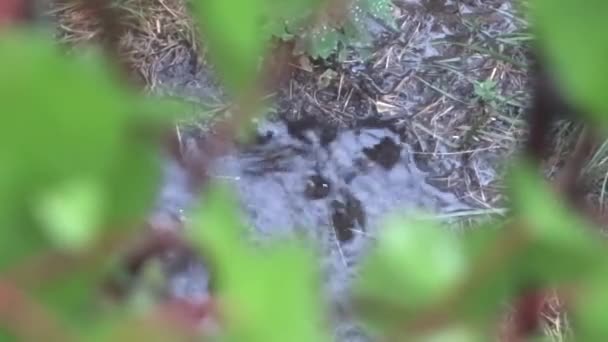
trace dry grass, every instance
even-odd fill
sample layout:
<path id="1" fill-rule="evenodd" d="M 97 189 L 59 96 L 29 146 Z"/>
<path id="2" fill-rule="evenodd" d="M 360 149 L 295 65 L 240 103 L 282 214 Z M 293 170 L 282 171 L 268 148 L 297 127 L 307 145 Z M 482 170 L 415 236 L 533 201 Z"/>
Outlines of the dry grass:
<path id="1" fill-rule="evenodd" d="M 542 315 L 544 320 L 543 329 L 544 334 L 553 342 L 561 342 L 573 340 L 572 331 L 564 306 L 564 304 L 557 294 L 553 292 L 547 299 Z"/>
<path id="2" fill-rule="evenodd" d="M 502 163 L 509 158 L 525 135 L 526 129 L 523 113 L 529 100 L 527 64 L 527 43 L 532 37 L 510 1 L 497 0 L 493 1 L 472 1 L 467 5 L 446 5 L 446 8 L 428 9 L 421 5 L 404 4 L 399 8 L 398 29 L 384 37 L 368 57 L 354 52 L 343 61 L 327 65 L 310 67 L 304 62 L 283 97 L 285 103 L 280 111 L 300 115 L 316 115 L 334 124 L 348 126 L 362 117 L 374 116 L 382 119 L 397 120 L 403 128 L 403 134 L 414 149 L 417 162 L 443 176 L 433 180 L 441 187 L 457 193 L 463 200 L 480 209 L 492 211 L 504 205 L 501 181 Z"/>
<path id="3" fill-rule="evenodd" d="M 501 173 L 498 169 L 490 170 L 486 167 L 488 155 L 508 157 L 522 139 L 526 128 L 521 116 L 528 101 L 525 41 L 529 39 L 526 23 L 515 20 L 518 16 L 506 1 L 483 1 L 470 8 L 476 15 L 462 15 L 458 20 L 404 10 L 401 31 L 407 33 L 407 45 L 392 45 L 376 52 L 374 67 L 396 70 L 412 68 L 412 64 L 401 62 L 408 59 L 416 62 L 412 76 L 400 86 L 401 93 L 378 99 L 391 115 L 398 115 L 399 108 L 410 114 L 408 120 L 411 124 L 412 142 L 420 147 L 420 153 L 427 153 L 424 158 L 431 167 L 436 167 L 448 158 L 452 160 L 456 170 L 444 179 L 447 187 L 460 190 L 461 196 L 478 207 L 489 209 L 501 206 L 502 201 L 499 177 L 488 177 L 487 172 Z M 452 37 L 438 35 L 437 25 L 444 31 L 457 32 L 461 38 L 455 42 Z M 408 101 L 412 94 L 421 94 L 418 101 Z M 432 56 L 420 58 L 420 50 Z M 485 94 L 477 90 L 485 84 Z"/>
<path id="4" fill-rule="evenodd" d="M 126 34 L 121 39 L 122 53 L 144 78 L 148 86 L 153 88 L 156 84 L 159 65 L 168 64 L 193 50 L 199 49 L 196 30 L 193 22 L 188 15 L 185 0 L 118 0 L 113 3 L 121 14 L 126 28 Z M 83 9 L 78 1 L 58 1 L 51 13 L 57 20 L 59 40 L 71 46 L 77 46 L 84 44 L 95 43 L 100 35 L 100 28 L 97 20 Z"/>

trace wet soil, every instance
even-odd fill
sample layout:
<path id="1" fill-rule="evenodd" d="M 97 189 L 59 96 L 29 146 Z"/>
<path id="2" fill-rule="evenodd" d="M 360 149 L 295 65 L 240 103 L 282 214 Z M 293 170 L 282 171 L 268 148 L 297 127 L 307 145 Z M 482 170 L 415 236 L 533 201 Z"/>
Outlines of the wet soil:
<path id="1" fill-rule="evenodd" d="M 308 236 L 318 242 L 324 270 L 329 277 L 327 287 L 331 300 L 339 303 L 345 301 L 349 280 L 356 275 L 357 261 L 373 243 L 373 239 L 384 215 L 394 212 L 404 214 L 419 210 L 449 214 L 467 211 L 473 209 L 451 192 L 436 187 L 428 180 L 438 176 L 432 170 L 424 171 L 417 167 L 411 147 L 406 144 L 394 121 L 373 121 L 354 128 L 330 128 L 319 124 L 313 125 L 281 120 L 260 122 L 257 129 L 257 142 L 234 150 L 214 161 L 210 176 L 231 183 L 247 215 L 246 220 L 253 229 L 256 238 L 276 238 L 288 236 Z M 194 262 L 172 261 L 171 291 L 178 297 L 199 299 L 205 295 L 208 274 Z M 192 198 L 188 188 L 188 175 L 175 164 L 168 165 L 167 179 L 159 204 L 168 214 L 179 215 L 181 209 L 187 207 Z M 195 146 L 195 136 L 190 138 L 190 146 Z"/>
<path id="2" fill-rule="evenodd" d="M 348 311 L 348 289 L 351 278 L 356 277 L 358 261 L 372 245 L 383 216 L 394 212 L 406 214 L 421 210 L 432 212 L 447 218 L 467 217 L 480 212 L 491 212 L 501 205 L 500 183 L 501 165 L 514 151 L 521 136 L 522 110 L 527 102 L 524 40 L 525 23 L 518 18 L 510 1 L 396 1 L 401 13 L 396 31 L 374 28 L 377 42 L 370 56 L 351 49 L 346 60 L 309 61 L 311 68 L 300 68 L 288 85 L 276 94 L 272 114 L 257 123 L 257 138 L 250 144 L 240 145 L 215 160 L 209 172 L 211 177 L 226 181 L 234 187 L 255 236 L 260 239 L 307 235 L 317 241 L 321 255 L 320 263 L 327 276 L 326 288 L 329 300 L 337 310 Z M 195 103 L 222 109 L 228 101 L 207 67 L 198 63 L 195 55 L 190 51 L 158 68 L 155 92 L 181 96 Z M 168 161 L 155 216 L 178 221 L 195 196 L 189 186 L 189 175 L 174 162 Z M 177 297 L 196 300 L 206 296 L 209 279 L 204 265 L 195 260 L 172 255 L 167 262 L 170 275 L 170 292 Z M 206 153 L 198 148 L 200 140 L 213 135 L 213 124 L 207 121 L 189 126 L 183 130 L 182 142 L 187 153 Z M 364 338 L 351 320 L 337 322 L 336 339 L 347 342 Z"/>

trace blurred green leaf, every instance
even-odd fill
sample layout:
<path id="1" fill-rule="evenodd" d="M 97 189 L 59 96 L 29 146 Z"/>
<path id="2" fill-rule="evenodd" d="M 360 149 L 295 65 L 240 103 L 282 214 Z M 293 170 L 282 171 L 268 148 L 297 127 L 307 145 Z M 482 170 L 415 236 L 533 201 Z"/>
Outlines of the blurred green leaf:
<path id="1" fill-rule="evenodd" d="M 470 264 L 470 272 L 461 280 L 465 287 L 458 287 L 459 297 L 451 299 L 457 300 L 458 308 L 452 308 L 455 315 L 469 322 L 473 322 L 479 326 L 491 326 L 503 313 L 505 301 L 518 290 L 518 254 L 520 250 L 518 238 L 513 239 L 509 231 L 508 223 L 500 222 L 489 222 L 476 227 L 461 237 L 465 246 L 465 252 Z"/>
<path id="2" fill-rule="evenodd" d="M 598 234 L 592 230 L 597 229 L 579 217 L 549 189 L 548 185 L 525 161 L 521 161 L 512 170 L 510 181 L 511 197 L 515 206 L 515 212 L 522 220 L 515 223 L 531 244 L 520 255 L 521 272 L 526 272 L 528 277 L 545 281 L 573 280 L 595 269 L 602 262 L 604 249 Z"/>
<path id="3" fill-rule="evenodd" d="M 564 81 L 567 90 L 563 95 L 569 97 L 586 110 L 584 114 L 589 114 L 596 119 L 601 119 L 605 124 L 608 111 L 608 103 L 605 99 L 605 91 L 608 87 L 608 37 L 605 33 L 608 29 L 608 2 L 601 0 L 574 1 L 570 0 L 538 0 L 531 4 L 533 17 L 540 43 L 546 51 L 546 57 L 550 63 L 556 67 L 555 71 L 558 81 Z"/>
<path id="4" fill-rule="evenodd" d="M 0 139 L 4 144 L 2 148 L 3 165 L 12 166 L 13 176 L 33 180 L 32 175 L 41 176 L 37 183 L 58 180 L 76 173 L 98 173 L 105 170 L 114 153 L 120 146 L 120 136 L 124 133 L 123 124 L 132 108 L 127 92 L 112 76 L 112 72 L 97 58 L 67 59 L 52 42 L 39 39 L 33 36 L 16 35 L 0 38 L 0 61 L 12 66 L 0 71 L 3 82 L 0 88 L 5 108 L 19 115 L 9 115 L 3 124 Z"/>
<path id="5" fill-rule="evenodd" d="M 256 80 L 258 65 L 263 56 L 267 37 L 262 37 L 262 16 L 263 0 L 193 0 L 194 15 L 202 31 L 205 42 L 209 49 L 211 59 L 226 82 L 227 86 L 232 90 L 239 93 L 245 90 L 250 90 Z"/>
<path id="6" fill-rule="evenodd" d="M 38 215 L 42 229 L 46 234 L 49 240 L 54 242 L 58 248 L 72 251 L 84 251 L 99 236 L 98 231 L 103 221 L 104 201 L 106 197 L 98 184 L 89 180 L 80 180 L 72 179 L 67 183 L 43 193 L 36 200 L 33 213 Z"/>
<path id="7" fill-rule="evenodd" d="M 588 278 L 586 282 L 577 288 L 577 293 L 573 313 L 573 325 L 576 330 L 577 340 L 584 341 L 604 341 L 608 339 L 608 325 L 606 325 L 606 309 L 608 306 L 608 267 L 606 265 L 593 276 Z"/>
<path id="8" fill-rule="evenodd" d="M 26 230 L 28 226 L 12 225 L 5 225 L 0 231 L 0 249 L 3 253 L 0 253 L 0 271 L 3 271 L 12 266 L 22 258 L 37 252 L 48 246 L 48 241 L 44 235 L 39 231 L 34 229 Z M 14 231 L 20 229 L 23 231 Z"/>
<path id="9" fill-rule="evenodd" d="M 3 166 L 0 176 L 0 223 L 6 229 L 0 229 L 0 268 L 13 267 L 26 256 L 42 255 L 52 250 L 66 250 L 72 252 L 89 252 L 89 247 L 110 228 L 125 230 L 147 210 L 152 200 L 158 166 L 152 142 L 156 134 L 147 135 L 137 130 L 148 113 L 141 105 L 140 98 L 123 86 L 120 80 L 94 52 L 85 52 L 68 58 L 53 41 L 25 32 L 0 36 L 0 62 L 11 68 L 0 68 L 0 94 L 5 112 L 10 113 L 0 127 L 0 162 Z M 66 271 L 62 260 L 50 259 L 44 274 L 24 274 L 30 283 L 20 284 L 68 326 L 84 330 L 100 318 L 95 303 L 99 297 L 99 287 L 105 274 L 107 255 L 96 255 Z"/>
<path id="10" fill-rule="evenodd" d="M 489 103 L 490 102 L 496 100 L 498 96 L 498 92 L 496 88 L 497 86 L 497 82 L 491 79 L 487 79 L 483 81 L 474 81 L 474 94 L 481 100 Z"/>
<path id="11" fill-rule="evenodd" d="M 0 128 L 0 162 L 3 166 L 0 176 L 0 223 L 7 227 L 20 227 L 3 231 L 2 243 L 7 245 L 0 264 L 5 264 L 44 246 L 47 241 L 61 241 L 66 246 L 75 247 L 96 234 L 91 230 L 103 221 L 132 219 L 147 209 L 151 201 L 157 160 L 152 157 L 150 137 L 142 137 L 132 130 L 133 123 L 144 118 L 136 96 L 123 86 L 112 70 L 95 53 L 84 53 L 76 57 L 67 57 L 54 42 L 34 34 L 12 32 L 0 37 L 0 62 L 11 67 L 0 69 L 0 77 L 3 81 L 0 87 L 4 110 L 14 115 L 8 115 Z M 69 185 L 79 179 L 86 180 L 86 184 Z M 47 234 L 52 233 L 51 239 L 44 239 L 40 227 Z M 40 215 L 44 216 L 44 224 L 40 225 Z M 43 200 L 35 196 L 47 196 Z M 50 198 L 49 191 L 55 192 Z M 103 206 L 105 200 L 110 204 Z"/>
<path id="12" fill-rule="evenodd" d="M 112 311 L 112 315 L 99 320 L 95 326 L 89 329 L 81 335 L 79 341 L 86 342 L 129 341 L 166 342 L 195 341 L 190 331 L 182 326 L 174 324 L 163 317 L 151 317 L 151 312 L 133 314 L 133 312 L 125 312 L 125 310 Z M 200 341 L 207 341 L 201 337 Z"/>
<path id="13" fill-rule="evenodd" d="M 2 327 L 2 323 L 0 323 L 0 341 L 3 342 L 18 342 L 18 341 L 17 337 L 12 334 Z"/>
<path id="14" fill-rule="evenodd" d="M 368 259 L 364 262 L 356 290 L 357 297 L 365 298 L 365 303 L 372 302 L 381 307 L 396 308 L 395 317 L 383 315 L 374 319 L 374 323 L 384 325 L 399 324 L 443 296 L 466 274 L 468 265 L 462 245 L 454 235 L 427 220 L 409 220 L 392 217 L 379 233 L 377 245 Z"/>
<path id="15" fill-rule="evenodd" d="M 328 336 L 324 333 L 323 320 L 324 315 L 320 303 L 319 282 L 313 254 L 292 241 L 282 241 L 265 249 L 257 249 L 246 243 L 243 228 L 234 199 L 226 187 L 213 187 L 204 204 L 204 208 L 197 211 L 194 225 L 189 228 L 190 235 L 200 248 L 214 264 L 217 273 L 219 301 L 224 304 L 223 311 L 228 319 L 225 341 L 257 341 L 261 342 L 276 341 L 329 341 Z"/>
<path id="16" fill-rule="evenodd" d="M 166 129 L 167 122 L 174 122 L 180 120 L 190 120 L 199 119 L 198 115 L 208 109 L 201 103 L 192 104 L 183 99 L 176 97 L 167 97 L 149 97 L 143 98 L 137 103 L 138 107 L 137 111 L 141 115 L 136 119 L 140 121 L 139 124 L 145 124 L 146 128 L 153 129 L 148 133 L 159 133 L 155 130 Z"/>
<path id="17" fill-rule="evenodd" d="M 238 210 L 239 206 L 237 201 L 227 186 L 214 183 L 214 187 L 200 207 L 193 213 L 196 228 L 192 228 L 188 232 L 190 236 L 200 249 L 205 251 L 218 258 L 225 259 L 234 256 L 238 260 L 244 258 L 247 250 L 243 245 L 242 239 L 244 238 L 245 228 L 241 220 L 242 216 L 242 212 Z M 239 247 L 232 249 L 235 245 Z"/>
<path id="18" fill-rule="evenodd" d="M 488 341 L 493 340 L 489 334 L 483 334 L 483 330 L 475 326 L 453 325 L 433 332 L 425 336 L 411 339 L 412 341 L 425 342 L 477 342 Z"/>
<path id="19" fill-rule="evenodd" d="M 94 264 L 90 264 L 85 267 L 78 269 L 74 269 L 59 276 L 53 275 L 53 279 L 48 281 L 35 284 L 23 284 L 33 296 L 46 306 L 66 327 L 69 327 L 77 331 L 85 332 L 88 328 L 96 323 L 100 316 L 96 308 L 99 298 L 99 287 L 102 282 L 104 274 L 101 270 L 92 268 L 97 268 L 101 265 Z"/>
<path id="20" fill-rule="evenodd" d="M 116 153 L 110 165 L 110 169 L 104 180 L 104 187 L 108 193 L 108 206 L 105 215 L 106 221 L 112 225 L 105 227 L 122 233 L 143 217 L 151 208 L 155 198 L 160 176 L 160 157 L 153 144 L 147 140 L 134 138 L 136 139 L 125 139 L 123 143 L 124 147 Z"/>

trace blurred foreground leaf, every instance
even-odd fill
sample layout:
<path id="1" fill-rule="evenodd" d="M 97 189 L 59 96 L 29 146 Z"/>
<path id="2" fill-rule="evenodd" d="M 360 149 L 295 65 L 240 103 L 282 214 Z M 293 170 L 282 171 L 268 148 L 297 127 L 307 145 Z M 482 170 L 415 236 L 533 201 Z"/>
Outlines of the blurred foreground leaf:
<path id="1" fill-rule="evenodd" d="M 604 261 L 606 257 L 605 249 L 598 233 L 592 225 L 581 218 L 549 188 L 548 184 L 525 162 L 521 161 L 512 170 L 510 181 L 511 196 L 515 205 L 515 212 L 521 220 L 516 225 L 529 242 L 529 246 L 519 256 L 520 261 L 519 268 L 522 276 L 547 282 L 556 281 L 573 281 L 597 269 Z"/>
<path id="2" fill-rule="evenodd" d="M 428 220 L 409 220 L 393 217 L 379 233 L 378 242 L 368 260 L 364 262 L 357 288 L 357 297 L 364 299 L 362 310 L 380 313 L 375 317 L 370 317 L 376 327 L 386 331 L 391 331 L 444 296 L 465 274 L 468 267 L 463 247 L 456 237 Z"/>
<path id="3" fill-rule="evenodd" d="M 0 34 L 0 63 L 6 67 L 0 68 L 0 97 L 5 114 L 0 130 L 0 223 L 0 270 L 8 270 L 20 288 L 39 301 L 67 327 L 83 331 L 102 319 L 95 304 L 99 299 L 99 289 L 111 261 L 110 251 L 102 246 L 109 234 L 124 234 L 149 209 L 153 196 L 158 167 L 153 142 L 157 132 L 141 132 L 148 114 L 146 101 L 126 88 L 110 67 L 94 51 L 82 51 L 78 56 L 67 57 L 55 42 L 32 33 L 14 32 Z"/>
<path id="4" fill-rule="evenodd" d="M 320 303 L 319 282 L 316 264 L 311 252 L 291 241 L 283 241 L 266 249 L 257 249 L 247 244 L 244 228 L 234 199 L 225 187 L 215 187 L 204 202 L 204 209 L 200 209 L 196 214 L 195 224 L 190 228 L 189 234 L 215 267 L 218 284 L 218 293 L 222 315 L 226 320 L 225 341 L 257 341 L 261 342 L 276 341 L 329 341 L 328 336 L 324 332 L 323 320 L 324 312 Z"/>
<path id="5" fill-rule="evenodd" d="M 577 288 L 578 293 L 575 299 L 573 322 L 577 337 L 580 341 L 603 341 L 608 339 L 608 325 L 606 325 L 606 317 L 607 319 L 606 309 L 608 305 L 608 273 L 608 269 L 605 265 L 602 269 L 581 286 Z"/>
<path id="6" fill-rule="evenodd" d="M 601 0 L 586 0 L 582 1 L 564 0 L 538 0 L 531 3 L 533 18 L 542 47 L 546 49 L 546 57 L 556 68 L 557 79 L 565 82 L 568 91 L 563 94 L 569 97 L 595 119 L 602 120 L 606 124 L 608 109 L 608 103 L 605 99 L 605 89 L 608 89 L 608 36 L 604 33 L 608 32 L 608 2 Z"/>
<path id="7" fill-rule="evenodd" d="M 208 47 L 212 61 L 225 81 L 227 86 L 238 94 L 243 91 L 250 91 L 256 80 L 258 65 L 264 53 L 265 39 L 261 33 L 261 11 L 264 0 L 196 0 L 192 2 L 195 9 L 193 13 L 202 31 L 204 41 Z"/>
<path id="8" fill-rule="evenodd" d="M 48 239 L 61 249 L 72 251 L 85 251 L 98 237 L 96 229 L 102 225 L 103 219 L 104 203 L 100 201 L 104 198 L 103 189 L 99 189 L 97 183 L 84 181 L 70 180 L 70 182 L 48 191 L 40 196 L 38 204 L 33 208 L 41 223 L 42 230 L 46 232 Z"/>
<path id="9" fill-rule="evenodd" d="M 341 37 L 337 29 L 332 27 L 327 28 L 316 31 L 311 32 L 310 44 L 311 56 L 314 58 L 320 58 L 325 59 L 329 57 L 335 50 Z"/>
<path id="10" fill-rule="evenodd" d="M 132 128 L 137 121 L 145 118 L 137 97 L 121 85 L 120 81 L 101 59 L 92 53 L 75 58 L 67 58 L 53 42 L 32 34 L 14 32 L 0 36 L 0 63 L 11 66 L 0 68 L 0 95 L 6 115 L 0 129 L 0 203 L 0 222 L 6 229 L 0 230 L 1 268 L 23 256 L 45 246 L 51 241 L 60 242 L 65 247 L 77 247 L 96 236 L 95 230 L 112 222 L 131 220 L 149 207 L 152 196 L 156 166 L 150 138 L 137 136 Z"/>

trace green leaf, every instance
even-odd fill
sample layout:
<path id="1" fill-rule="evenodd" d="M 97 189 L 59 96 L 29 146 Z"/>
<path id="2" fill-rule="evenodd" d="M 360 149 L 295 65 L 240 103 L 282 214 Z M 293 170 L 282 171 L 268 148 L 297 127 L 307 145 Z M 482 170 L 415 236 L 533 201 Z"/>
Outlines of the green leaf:
<path id="1" fill-rule="evenodd" d="M 3 166 L 0 172 L 0 223 L 5 227 L 0 234 L 2 253 L 1 267 L 45 246 L 46 241 L 37 229 L 31 210 L 32 197 L 67 179 L 79 175 L 83 178 L 95 180 L 106 172 L 114 151 L 121 149 L 119 138 L 122 120 L 129 112 L 129 98 L 113 77 L 111 72 L 97 59 L 67 59 L 54 42 L 30 34 L 14 32 L 10 35 L 0 35 L 0 62 L 12 67 L 0 69 L 0 94 L 3 104 L 3 110 L 8 114 L 0 127 L 0 162 Z"/>
<path id="2" fill-rule="evenodd" d="M 50 240 L 59 248 L 71 251 L 84 251 L 99 236 L 98 231 L 103 221 L 104 204 L 106 197 L 103 191 L 95 181 L 73 179 L 58 187 L 49 190 L 37 197 L 34 210 L 40 221 L 42 229 Z"/>
<path id="3" fill-rule="evenodd" d="M 403 320 L 412 316 L 445 294 L 466 274 L 468 265 L 462 244 L 457 240 L 456 236 L 427 220 L 407 220 L 399 218 L 391 218 L 378 236 L 378 242 L 368 260 L 363 263 L 361 274 L 356 290 L 357 297 L 365 299 L 366 303 L 370 302 L 396 310 L 392 315 L 384 314 L 371 321 L 381 325 L 402 324 Z"/>
<path id="4" fill-rule="evenodd" d="M 202 112 L 210 109 L 201 104 L 197 103 L 195 104 L 189 103 L 182 98 L 167 96 L 165 97 L 148 97 L 140 99 L 138 106 L 138 112 L 143 113 L 139 119 L 147 127 L 157 129 L 166 129 L 166 123 L 181 120 L 190 120 L 199 119 L 198 115 Z M 154 129 L 151 133 L 161 133 Z"/>
<path id="5" fill-rule="evenodd" d="M 606 308 L 608 305 L 608 291 L 605 290 L 608 288 L 608 268 L 604 267 L 581 286 L 578 289 L 574 308 L 573 323 L 576 332 L 577 340 L 586 341 L 603 341 L 608 339 L 608 327 L 606 324 Z"/>
<path id="6" fill-rule="evenodd" d="M 240 241 L 245 233 L 245 228 L 241 220 L 242 214 L 238 209 L 238 203 L 227 186 L 220 183 L 215 184 L 201 207 L 193 213 L 197 228 L 193 228 L 187 231 L 190 236 L 200 249 L 205 251 L 221 259 L 228 258 L 236 253 L 235 257 L 238 259 L 244 258 L 245 248 Z M 237 245 L 240 247 L 232 250 L 233 245 Z"/>
<path id="7" fill-rule="evenodd" d="M 474 94 L 483 101 L 489 102 L 494 100 L 498 97 L 498 93 L 496 88 L 497 86 L 497 81 L 490 79 L 482 81 L 474 81 Z"/>
<path id="8" fill-rule="evenodd" d="M 180 325 L 159 315 L 150 319 L 150 315 L 129 315 L 124 312 L 113 312 L 112 317 L 106 317 L 90 328 L 86 332 L 81 334 L 78 341 L 87 342 L 128 341 L 167 342 L 196 341 L 191 330 L 185 329 Z M 201 336 L 198 340 L 206 341 Z"/>
<path id="9" fill-rule="evenodd" d="M 110 164 L 111 168 L 104 180 L 104 187 L 108 193 L 108 201 L 107 210 L 104 216 L 109 225 L 105 229 L 112 229 L 124 232 L 127 227 L 138 221 L 147 214 L 153 204 L 160 177 L 160 165 L 161 161 L 158 153 L 154 148 L 158 146 L 145 139 L 132 138 L 124 140 L 122 149 L 116 153 Z"/>
<path id="10" fill-rule="evenodd" d="M 0 271 L 3 271 L 12 266 L 17 262 L 28 255 L 38 252 L 48 246 L 48 241 L 44 235 L 38 230 L 30 229 L 26 226 L 5 225 L 0 231 L 0 249 L 3 253 L 0 253 Z"/>
<path id="11" fill-rule="evenodd" d="M 340 35 L 336 28 L 329 26 L 324 25 L 320 27 L 313 30 L 310 34 L 310 53 L 313 58 L 321 58 L 326 59 L 332 54 L 337 51 L 338 43 L 340 40 Z"/>
<path id="12" fill-rule="evenodd" d="M 320 303 L 319 281 L 317 274 L 316 263 L 310 251 L 291 241 L 281 241 L 265 249 L 257 249 L 245 242 L 244 230 L 235 201 L 225 187 L 214 187 L 202 208 L 197 211 L 195 223 L 189 230 L 190 235 L 208 259 L 214 261 L 214 268 L 217 272 L 219 302 L 223 303 L 222 311 L 227 319 L 227 325 L 223 340 L 230 341 L 257 341 L 261 342 L 276 341 L 330 341 L 324 331 L 321 320 L 324 315 Z"/>
<path id="13" fill-rule="evenodd" d="M 123 230 L 133 225 L 121 225 L 140 220 L 153 198 L 155 174 L 158 166 L 151 142 L 156 137 L 138 132 L 148 113 L 141 104 L 139 97 L 127 90 L 109 67 L 94 52 L 69 57 L 52 41 L 24 32 L 0 36 L 0 62 L 12 67 L 0 69 L 0 94 L 7 116 L 0 128 L 0 201 L 0 251 L 0 270 L 15 266 L 29 256 L 42 255 L 50 250 L 64 249 L 73 253 L 84 251 L 111 226 Z M 61 267 L 50 266 L 44 275 L 31 274 L 27 276 L 35 280 L 19 285 L 68 326 L 85 330 L 99 317 L 95 303 L 104 273 L 106 256 L 96 256 L 91 262 L 63 271 L 63 260 L 50 259 Z M 156 125 L 162 120 L 154 118 Z"/>
<path id="14" fill-rule="evenodd" d="M 2 323 L 0 323 L 0 341 L 5 342 L 18 342 L 19 340 L 16 336 L 2 327 Z"/>
<path id="15" fill-rule="evenodd" d="M 554 71 L 558 81 L 563 81 L 567 91 L 563 94 L 569 97 L 594 119 L 606 121 L 608 110 L 608 103 L 605 99 L 605 91 L 608 87 L 608 37 L 605 33 L 608 29 L 608 2 L 601 0 L 574 1 L 570 0 L 538 0 L 531 4 L 534 22 L 541 46 L 545 49 L 547 59 L 550 65 L 556 67 Z"/>
<path id="16" fill-rule="evenodd" d="M 263 38 L 261 21 L 264 0 L 193 0 L 194 15 L 202 31 L 205 43 L 208 47 L 212 61 L 229 88 L 238 93 L 252 88 L 256 80 L 258 64 L 264 53 L 267 36 Z"/>
<path id="17" fill-rule="evenodd" d="M 503 222 L 498 222 L 489 222 L 476 227 L 462 237 L 466 254 L 470 264 L 470 271 L 462 280 L 465 287 L 458 287 L 458 298 L 451 298 L 457 300 L 459 307 L 453 308 L 456 316 L 475 323 L 479 326 L 491 326 L 504 311 L 503 303 L 518 290 L 518 255 L 520 250 L 519 243 L 513 239 L 507 225 Z"/>
<path id="18" fill-rule="evenodd" d="M 520 255 L 522 271 L 529 277 L 546 281 L 570 280 L 575 279 L 595 269 L 601 263 L 603 252 L 603 247 L 596 228 L 579 217 L 550 190 L 547 183 L 525 162 L 520 162 L 512 171 L 510 179 L 511 196 L 515 206 L 515 213 L 523 220 L 517 223 L 518 227 L 530 242 L 530 246 Z"/>
<path id="19" fill-rule="evenodd" d="M 356 0 L 354 3 L 354 8 L 356 9 L 358 7 L 372 16 L 376 18 L 393 28 L 396 28 L 395 23 L 395 17 L 393 13 L 393 6 L 391 0 Z M 354 12 L 354 18 L 359 18 L 361 17 L 356 10 Z"/>
<path id="20" fill-rule="evenodd" d="M 96 304 L 99 298 L 99 287 L 102 282 L 104 273 L 99 263 L 93 263 L 78 269 L 74 269 L 48 281 L 36 284 L 24 284 L 24 287 L 51 312 L 66 326 L 78 331 L 84 331 L 99 319 L 99 312 L 96 312 Z"/>
<path id="21" fill-rule="evenodd" d="M 455 342 L 474 342 L 479 341 L 479 342 L 492 340 L 491 335 L 482 333 L 483 330 L 476 326 L 467 326 L 456 325 L 452 326 L 449 326 L 445 328 L 434 331 L 425 336 L 411 339 L 412 341 L 425 342 L 442 342 L 446 341 Z"/>

